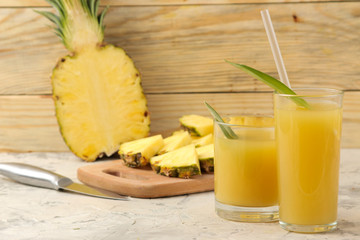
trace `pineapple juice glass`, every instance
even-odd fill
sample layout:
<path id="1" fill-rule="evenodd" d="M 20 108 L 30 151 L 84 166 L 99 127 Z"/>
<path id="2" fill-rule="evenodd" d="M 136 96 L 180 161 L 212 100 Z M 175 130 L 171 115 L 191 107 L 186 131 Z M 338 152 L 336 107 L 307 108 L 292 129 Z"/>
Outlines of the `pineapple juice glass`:
<path id="1" fill-rule="evenodd" d="M 274 97 L 278 162 L 279 196 L 279 211 L 280 225 L 286 230 L 298 232 L 322 232 L 336 229 L 339 168 L 340 144 L 342 116 L 342 102 L 343 92 L 331 89 L 313 89 L 294 89 L 298 97 L 302 98 L 309 104 L 308 108 L 298 106 L 291 99 L 293 95 L 275 93 Z"/>
<path id="2" fill-rule="evenodd" d="M 214 166 L 215 188 L 215 201 L 216 211 L 219 216 L 229 220 L 251 222 L 268 222 L 278 220 L 277 177 L 277 170 L 275 146 L 274 119 L 270 117 L 248 116 L 228 117 L 224 123 L 215 120 L 214 129 L 214 139 L 215 151 Z M 233 139 L 224 135 L 223 128 L 230 128 L 236 135 Z"/>

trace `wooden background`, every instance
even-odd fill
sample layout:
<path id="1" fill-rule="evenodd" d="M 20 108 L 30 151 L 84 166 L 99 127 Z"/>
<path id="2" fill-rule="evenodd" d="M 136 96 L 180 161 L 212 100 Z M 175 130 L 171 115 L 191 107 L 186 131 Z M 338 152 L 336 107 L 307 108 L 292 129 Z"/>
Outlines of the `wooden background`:
<path id="1" fill-rule="evenodd" d="M 106 41 L 123 47 L 132 58 L 142 74 L 143 87 L 148 100 L 152 123 L 151 128 L 154 133 L 177 128 L 180 115 L 192 113 L 208 115 L 203 103 L 208 100 L 221 114 L 244 113 L 272 113 L 272 93 L 271 89 L 224 62 L 225 59 L 249 65 L 277 77 L 275 65 L 260 15 L 260 10 L 269 8 L 292 87 L 329 87 L 345 90 L 343 136 L 343 147 L 360 147 L 360 1 L 262 0 L 103 0 L 101 4 L 111 6 L 106 18 Z M 58 59 L 67 53 L 51 29 L 47 20 L 32 10 L 48 10 L 48 4 L 42 0 L 0 0 L 0 151 L 68 151 L 58 131 L 51 97 L 50 74 Z"/>

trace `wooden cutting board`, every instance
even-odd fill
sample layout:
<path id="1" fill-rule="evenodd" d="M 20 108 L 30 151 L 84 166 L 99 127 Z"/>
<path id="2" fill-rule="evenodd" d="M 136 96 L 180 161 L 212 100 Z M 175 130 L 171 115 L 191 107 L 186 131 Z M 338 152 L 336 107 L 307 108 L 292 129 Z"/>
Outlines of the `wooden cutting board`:
<path id="1" fill-rule="evenodd" d="M 212 191 L 214 188 L 214 174 L 205 174 L 187 179 L 175 178 L 159 175 L 149 168 L 130 168 L 125 166 L 121 160 L 97 163 L 80 167 L 77 172 L 78 179 L 82 182 L 88 185 L 115 192 L 124 195 L 141 198 L 154 198 L 179 195 L 201 192 L 208 191 Z"/>

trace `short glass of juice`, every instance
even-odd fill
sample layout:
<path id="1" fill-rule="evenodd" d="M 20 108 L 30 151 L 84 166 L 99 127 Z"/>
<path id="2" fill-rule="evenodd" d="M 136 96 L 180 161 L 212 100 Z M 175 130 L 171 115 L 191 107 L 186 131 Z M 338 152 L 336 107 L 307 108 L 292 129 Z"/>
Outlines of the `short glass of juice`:
<path id="1" fill-rule="evenodd" d="M 278 201 L 276 152 L 275 147 L 274 118 L 264 116 L 249 115 L 245 116 L 237 116 L 225 118 L 223 123 L 215 120 L 214 127 L 214 144 L 215 148 L 214 169 L 215 186 L 214 190 L 215 194 L 215 205 L 216 213 L 221 217 L 229 220 L 247 222 L 269 222 L 278 220 Z M 231 137 L 228 136 L 224 130 L 233 132 Z"/>
<path id="2" fill-rule="evenodd" d="M 278 165 L 279 197 L 279 218 L 281 227 L 289 231 L 308 233 L 332 231 L 337 227 L 337 209 L 339 174 L 340 142 L 341 136 L 343 91 L 321 88 L 292 89 L 297 93 L 296 97 L 284 94 L 274 93 L 274 110 L 276 126 L 276 138 Z M 293 98 L 301 98 L 307 102 L 308 106 L 299 106 Z"/>

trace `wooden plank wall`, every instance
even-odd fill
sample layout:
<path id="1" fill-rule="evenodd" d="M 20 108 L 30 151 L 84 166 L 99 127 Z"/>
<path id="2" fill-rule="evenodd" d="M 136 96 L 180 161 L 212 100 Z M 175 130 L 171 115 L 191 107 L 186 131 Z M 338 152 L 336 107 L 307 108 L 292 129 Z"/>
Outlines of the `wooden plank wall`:
<path id="1" fill-rule="evenodd" d="M 270 11 L 288 73 L 293 87 L 307 87 L 311 86 L 335 88 L 345 90 L 343 136 L 343 147 L 360 147 L 360 53 L 360 1 L 264 0 L 103 0 L 101 4 L 111 6 L 106 18 L 106 41 L 123 47 L 133 59 L 142 74 L 143 88 L 148 99 L 152 123 L 151 128 L 154 133 L 177 128 L 180 115 L 194 113 L 208 115 L 202 101 L 209 101 L 221 114 L 244 113 L 272 113 L 272 90 L 224 62 L 224 59 L 246 64 L 276 76 L 276 70 L 259 11 L 266 8 Z M 59 133 L 54 113 L 49 76 L 58 58 L 67 52 L 49 27 L 49 22 L 32 10 L 43 10 L 50 7 L 44 0 L 0 0 L 0 151 L 68 151 Z"/>

